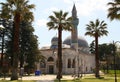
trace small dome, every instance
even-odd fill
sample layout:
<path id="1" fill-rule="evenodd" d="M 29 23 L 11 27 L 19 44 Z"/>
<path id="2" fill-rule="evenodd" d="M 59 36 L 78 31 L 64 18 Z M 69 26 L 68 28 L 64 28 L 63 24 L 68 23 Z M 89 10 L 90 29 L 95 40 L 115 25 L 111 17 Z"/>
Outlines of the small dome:
<path id="1" fill-rule="evenodd" d="M 88 45 L 87 41 L 83 38 L 82 37 L 78 37 L 78 47 L 88 47 Z M 69 37 L 67 38 L 63 41 L 63 44 L 71 45 L 71 37 Z"/>
<path id="2" fill-rule="evenodd" d="M 55 36 L 51 39 L 51 47 L 49 47 L 53 49 L 58 48 L 58 38 L 59 37 Z"/>
<path id="3" fill-rule="evenodd" d="M 55 42 L 58 41 L 58 37 L 56 36 L 54 36 L 51 40 L 51 42 Z"/>

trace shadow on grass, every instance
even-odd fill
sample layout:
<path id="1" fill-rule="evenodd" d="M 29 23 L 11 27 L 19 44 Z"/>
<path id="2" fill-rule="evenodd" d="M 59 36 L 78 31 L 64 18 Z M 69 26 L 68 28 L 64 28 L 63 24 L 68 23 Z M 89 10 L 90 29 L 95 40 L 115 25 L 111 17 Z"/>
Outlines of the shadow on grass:
<path id="1" fill-rule="evenodd" d="M 61 82 L 81 82 L 83 81 L 77 80 L 61 80 Z M 60 82 L 57 80 L 53 81 L 56 82 Z"/>
<path id="2" fill-rule="evenodd" d="M 15 81 L 7 80 L 0 80 L 0 82 L 37 82 L 34 80 L 13 80 Z"/>

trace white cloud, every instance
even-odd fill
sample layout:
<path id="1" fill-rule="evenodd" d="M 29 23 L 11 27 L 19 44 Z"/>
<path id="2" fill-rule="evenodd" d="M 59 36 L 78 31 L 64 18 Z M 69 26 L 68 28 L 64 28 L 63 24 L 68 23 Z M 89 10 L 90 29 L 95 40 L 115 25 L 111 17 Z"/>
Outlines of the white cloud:
<path id="1" fill-rule="evenodd" d="M 70 4 L 72 3 L 71 0 L 63 0 L 65 3 Z"/>
<path id="2" fill-rule="evenodd" d="M 75 3 L 77 10 L 79 15 L 86 16 L 92 15 L 93 14 L 97 12 L 98 11 L 105 11 L 106 13 L 107 6 L 107 2 L 108 4 L 109 0 L 63 0 L 65 3 L 70 5 L 70 7 L 72 3 L 73 5 Z"/>
<path id="3" fill-rule="evenodd" d="M 50 16 L 52 12 L 53 14 L 53 11 L 57 11 L 60 10 L 56 7 L 52 7 L 45 9 L 44 12 L 47 16 L 49 14 Z"/>
<path id="4" fill-rule="evenodd" d="M 46 26 L 47 20 L 43 19 L 39 19 L 38 21 L 37 19 L 36 25 L 39 27 Z"/>
<path id="5" fill-rule="evenodd" d="M 96 12 L 97 11 L 105 11 L 106 9 L 106 7 L 108 0 L 84 0 L 82 3 L 78 3 L 76 4 L 78 12 L 78 14 L 80 14 L 86 16 L 90 15 Z"/>
<path id="6" fill-rule="evenodd" d="M 56 11 L 60 10 L 56 7 L 52 7 L 47 10 L 51 11 Z"/>
<path id="7" fill-rule="evenodd" d="M 80 1 L 81 0 L 63 0 L 65 3 L 70 4 L 76 3 Z"/>

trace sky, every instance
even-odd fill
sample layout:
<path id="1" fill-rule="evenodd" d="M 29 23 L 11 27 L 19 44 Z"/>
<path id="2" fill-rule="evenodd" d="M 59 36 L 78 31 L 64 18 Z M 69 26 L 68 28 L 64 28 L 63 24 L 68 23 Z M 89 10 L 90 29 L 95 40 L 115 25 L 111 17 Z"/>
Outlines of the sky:
<path id="1" fill-rule="evenodd" d="M 49 18 L 47 18 L 51 15 L 53 15 L 53 11 L 58 11 L 63 10 L 61 11 L 70 13 L 67 15 L 70 16 L 73 14 L 71 12 L 74 4 L 76 5 L 77 13 L 77 15 L 79 19 L 78 31 L 78 35 L 86 40 L 88 43 L 89 45 L 94 39 L 94 38 L 89 36 L 85 36 L 86 28 L 86 24 L 89 24 L 90 21 L 96 21 L 94 20 L 99 19 L 101 21 L 105 21 L 105 23 L 107 23 L 108 36 L 103 36 L 100 38 L 99 39 L 99 44 L 106 43 L 110 43 L 114 41 L 120 41 L 120 36 L 119 38 L 120 30 L 120 20 L 115 20 L 111 21 L 109 20 L 111 19 L 107 18 L 108 10 L 109 6 L 107 6 L 107 3 L 114 0 L 29 0 L 29 4 L 35 4 L 35 9 L 33 10 L 34 16 L 33 26 L 35 30 L 34 34 L 38 36 L 39 49 L 40 48 L 44 46 L 50 46 L 51 44 L 51 40 L 54 36 L 58 35 L 57 30 L 48 30 L 46 23 L 49 22 Z M 62 40 L 64 41 L 67 37 L 71 35 L 71 33 L 67 31 L 63 31 L 63 33 Z M 0 0 L 0 2 L 4 1 L 6 0 Z"/>

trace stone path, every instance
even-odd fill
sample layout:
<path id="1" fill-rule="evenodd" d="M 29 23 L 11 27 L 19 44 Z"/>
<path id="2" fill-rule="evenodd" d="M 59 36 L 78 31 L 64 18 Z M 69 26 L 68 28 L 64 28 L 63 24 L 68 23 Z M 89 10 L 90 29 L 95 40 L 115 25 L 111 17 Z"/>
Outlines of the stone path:
<path id="1" fill-rule="evenodd" d="M 21 79 L 24 80 L 36 80 L 36 82 L 54 82 L 55 78 L 56 80 L 56 75 L 42 75 L 38 76 L 32 75 L 34 76 L 24 76 L 21 78 L 18 79 L 21 80 Z M 63 75 L 62 81 L 63 80 L 69 79 L 70 80 L 75 78 L 71 76 L 73 75 Z M 9 80 L 10 80 L 10 77 L 4 79 Z M 3 78 L 0 78 L 1 81 Z"/>
<path id="2" fill-rule="evenodd" d="M 21 80 L 36 80 L 38 82 L 54 82 L 54 80 L 56 77 L 56 75 L 44 75 L 36 76 L 32 75 L 34 76 L 24 76 L 21 78 L 18 79 Z M 6 78 L 5 79 L 6 80 L 10 80 L 10 77 Z M 0 78 L 0 80 L 1 80 L 5 78 Z"/>
<path id="3" fill-rule="evenodd" d="M 35 81 L 38 82 L 55 82 L 52 80 L 38 80 L 40 81 Z"/>

